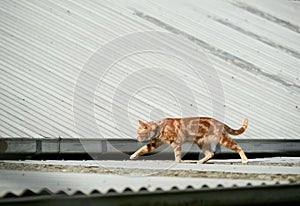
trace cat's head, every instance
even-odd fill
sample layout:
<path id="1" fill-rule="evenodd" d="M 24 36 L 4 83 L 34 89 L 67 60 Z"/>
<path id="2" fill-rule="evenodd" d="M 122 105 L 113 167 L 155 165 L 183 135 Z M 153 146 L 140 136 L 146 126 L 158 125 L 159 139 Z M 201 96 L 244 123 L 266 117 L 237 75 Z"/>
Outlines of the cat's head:
<path id="1" fill-rule="evenodd" d="M 137 140 L 140 141 L 147 141 L 156 136 L 157 130 L 157 125 L 153 122 L 144 122 L 140 120 L 139 121 L 139 127 L 137 131 Z"/>

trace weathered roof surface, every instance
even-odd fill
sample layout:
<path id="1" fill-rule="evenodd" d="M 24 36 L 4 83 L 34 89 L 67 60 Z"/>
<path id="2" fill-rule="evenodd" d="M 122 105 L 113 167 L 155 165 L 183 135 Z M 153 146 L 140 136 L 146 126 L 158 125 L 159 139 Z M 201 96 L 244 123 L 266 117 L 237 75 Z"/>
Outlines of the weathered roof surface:
<path id="1" fill-rule="evenodd" d="M 239 127 L 245 116 L 251 121 L 245 135 L 236 138 L 279 139 L 299 139 L 300 117 L 299 101 L 300 97 L 300 47 L 299 2 L 295 1 L 222 1 L 93 1 L 74 0 L 76 1 L 2 0 L 0 11 L 0 65 L 1 91 L 0 114 L 1 118 L 0 137 L 64 138 L 85 137 L 120 138 L 134 138 L 137 118 L 146 120 L 177 116 L 213 116 L 221 118 L 233 127 Z M 143 50 L 123 55 L 134 42 Z M 200 65 L 191 70 L 192 60 Z M 157 36 L 145 31 L 160 31 Z M 148 45 L 155 45 L 151 51 L 147 50 Z M 110 67 L 100 67 L 111 61 Z M 98 130 L 94 126 L 92 120 L 96 122 Z M 215 69 L 216 73 L 208 73 Z M 91 57 L 98 57 L 97 61 Z"/>
<path id="2" fill-rule="evenodd" d="M 125 197 L 126 201 L 138 205 L 143 205 L 142 202 L 152 205 L 158 204 L 173 205 L 175 200 L 179 205 L 184 204 L 181 200 L 187 203 L 203 202 L 207 205 L 215 204 L 219 205 L 230 204 L 247 204 L 247 200 L 253 198 L 253 204 L 272 203 L 295 202 L 299 201 L 299 182 L 300 178 L 299 163 L 299 158 L 284 157 L 280 158 L 266 158 L 251 160 L 248 165 L 241 165 L 232 160 L 213 160 L 208 164 L 203 165 L 188 163 L 175 164 L 174 162 L 162 161 L 54 161 L 36 161 L 32 160 L 20 161 L 1 161 L 0 180 L 0 204 L 16 203 L 40 204 L 44 201 L 53 206 L 55 199 L 56 203 L 63 203 L 67 200 L 77 205 L 76 198 L 87 199 L 91 205 L 104 203 L 112 196 L 114 200 L 114 205 L 120 205 L 120 202 L 125 203 L 119 198 Z M 94 204 L 90 201 L 96 197 L 100 198 Z M 141 200 L 135 199 L 136 194 Z M 196 196 L 189 196 L 196 193 Z M 173 192 L 174 196 L 170 196 Z"/>

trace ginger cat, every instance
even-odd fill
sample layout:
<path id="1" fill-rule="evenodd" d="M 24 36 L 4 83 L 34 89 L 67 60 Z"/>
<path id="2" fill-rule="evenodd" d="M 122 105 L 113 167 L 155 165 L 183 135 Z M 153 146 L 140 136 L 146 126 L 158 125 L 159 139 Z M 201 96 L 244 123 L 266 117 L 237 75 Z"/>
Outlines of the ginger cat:
<path id="1" fill-rule="evenodd" d="M 166 118 L 156 122 L 143 122 L 139 119 L 139 127 L 137 131 L 138 135 L 137 137 L 138 141 L 149 141 L 151 142 L 142 147 L 133 154 L 131 155 L 130 159 L 135 159 L 143 154 L 151 151 L 166 143 L 171 145 L 174 148 L 175 160 L 178 164 L 181 160 L 181 145 L 185 142 L 196 143 L 203 152 L 205 156 L 204 158 L 198 161 L 198 163 L 202 164 L 206 162 L 214 156 L 215 148 L 218 143 L 238 153 L 242 159 L 242 163 L 247 163 L 248 159 L 242 149 L 228 134 L 238 135 L 244 132 L 248 124 L 248 119 L 246 118 L 243 123 L 242 127 L 237 130 L 233 129 L 221 122 L 212 118 L 204 117 L 193 117 L 189 118 Z"/>

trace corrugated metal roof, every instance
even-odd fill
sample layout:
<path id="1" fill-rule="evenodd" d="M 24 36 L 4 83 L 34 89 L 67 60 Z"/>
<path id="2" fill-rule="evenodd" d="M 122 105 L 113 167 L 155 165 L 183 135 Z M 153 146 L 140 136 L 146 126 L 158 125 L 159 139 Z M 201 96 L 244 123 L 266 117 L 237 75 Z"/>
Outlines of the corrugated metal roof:
<path id="1" fill-rule="evenodd" d="M 95 190 L 99 191 L 101 194 L 105 194 L 112 190 L 122 194 L 128 187 L 131 192 L 138 192 L 144 187 L 148 192 L 152 192 L 159 188 L 163 191 L 168 191 L 175 187 L 179 190 L 184 190 L 188 188 L 196 190 L 206 187 L 211 189 L 220 187 L 225 188 L 232 187 L 257 186 L 264 185 L 287 184 L 293 182 L 299 182 L 299 178 L 300 172 L 298 168 L 299 162 L 299 158 L 282 157 L 284 158 L 263 158 L 250 161 L 249 165 L 241 165 L 232 160 L 217 160 L 211 161 L 212 164 L 201 165 L 188 163 L 176 164 L 170 161 L 93 161 L 36 161 L 32 160 L 22 161 L 1 161 L 2 170 L 0 170 L 1 176 L 0 197 L 3 197 L 10 193 L 21 196 L 25 190 L 30 190 L 38 194 L 42 189 L 47 189 L 54 193 L 61 191 L 69 195 L 73 195 L 79 191 L 85 195 L 89 195 Z M 220 178 L 212 178 L 215 174 Z M 17 171 L 22 167 L 24 171 Z M 177 177 L 171 177 L 176 174 Z"/>
<path id="2" fill-rule="evenodd" d="M 93 174 L 77 173 L 33 172 L 9 170 L 2 170 L 0 173 L 4 181 L 2 181 L 1 188 L 0 198 L 3 198 L 7 193 L 11 193 L 17 196 L 21 196 L 27 188 L 35 193 L 38 193 L 46 188 L 53 193 L 58 193 L 61 191 L 69 195 L 73 195 L 77 192 L 80 192 L 86 195 L 90 195 L 93 191 L 97 190 L 102 194 L 106 194 L 113 190 L 118 193 L 122 193 L 128 188 L 134 192 L 139 192 L 143 188 L 150 192 L 156 191 L 159 188 L 164 191 L 168 191 L 175 187 L 179 190 L 184 190 L 189 187 L 196 189 L 200 189 L 208 186 L 211 188 L 216 188 L 221 185 L 224 187 L 231 187 L 234 185 L 238 187 L 248 186 L 250 181 L 252 186 L 256 186 L 276 183 L 273 181 L 262 181 L 258 180 L 254 181 L 244 180 L 197 178 L 159 177 L 139 177 L 125 176 L 106 174 Z"/>
<path id="3" fill-rule="evenodd" d="M 284 157 L 282 158 L 264 158 L 251 160 L 248 165 L 242 165 L 232 160 L 215 160 L 209 164 L 203 165 L 187 163 L 176 164 L 172 161 L 73 161 L 36 161 L 32 160 L 22 161 L 0 161 L 1 168 L 0 173 L 1 182 L 0 189 L 0 204 L 25 203 L 29 204 L 35 202 L 40 204 L 42 200 L 49 200 L 58 202 L 62 203 L 68 198 L 72 199 L 78 197 L 91 199 L 97 197 L 108 198 L 113 195 L 115 202 L 123 195 L 129 202 L 142 205 L 142 202 L 135 202 L 134 195 L 138 195 L 146 204 L 162 204 L 171 201 L 166 197 L 171 192 L 177 192 L 177 196 L 172 198 L 178 201 L 185 197 L 186 203 L 204 202 L 209 205 L 213 202 L 224 206 L 224 201 L 228 204 L 246 204 L 249 197 L 254 198 L 256 203 L 289 202 L 299 201 L 299 184 L 300 172 L 298 168 L 299 164 L 299 158 Z M 268 198 L 261 193 L 265 190 L 269 193 Z M 235 198 L 223 197 L 226 192 Z M 99 199 L 98 203 L 104 203 L 106 199 Z M 190 197 L 195 193 L 199 194 L 195 197 Z M 149 198 L 141 198 L 147 194 Z M 21 167 L 23 171 L 18 171 Z M 239 195 L 235 197 L 237 191 Z M 154 196 L 159 194 L 159 198 Z M 214 201 L 206 201 L 210 199 Z"/>
<path id="4" fill-rule="evenodd" d="M 299 81 L 300 69 L 299 22 L 298 2 L 277 1 L 273 3 L 256 1 L 247 2 L 241 1 L 148 1 L 46 1 L 30 0 L 22 1 L 2 0 L 0 11 L 0 39 L 1 99 L 0 114 L 1 118 L 0 137 L 51 137 L 72 138 L 77 137 L 134 138 L 137 119 L 159 119 L 169 116 L 213 116 L 222 117 L 224 111 L 226 123 L 234 127 L 239 127 L 244 117 L 249 117 L 250 124 L 245 135 L 236 138 L 291 139 L 299 139 L 300 117 L 299 113 L 300 85 Z M 146 48 L 138 53 L 129 54 L 120 59 L 114 59 L 129 49 L 129 39 L 138 33 L 135 40 L 141 48 L 152 44 L 161 49 L 149 52 Z M 89 73 L 88 66 L 95 68 L 110 62 L 115 63 L 108 68 L 99 68 L 98 73 Z M 211 79 L 202 73 L 215 69 L 218 74 Z M 202 65 L 191 70 L 192 60 Z M 207 85 L 210 80 L 223 85 L 217 85 Z M 92 122 L 88 120 L 95 120 L 99 131 Z M 96 61 L 91 62 L 94 57 L 102 57 Z M 92 102 L 89 95 L 94 90 Z M 152 36 L 153 32 L 147 31 L 161 31 Z M 204 58 L 202 50 L 209 56 Z M 81 76 L 86 82 L 79 82 Z M 160 53 L 166 50 L 170 53 Z M 222 95 L 216 99 L 216 94 Z M 195 70 L 200 76 L 195 75 Z"/>

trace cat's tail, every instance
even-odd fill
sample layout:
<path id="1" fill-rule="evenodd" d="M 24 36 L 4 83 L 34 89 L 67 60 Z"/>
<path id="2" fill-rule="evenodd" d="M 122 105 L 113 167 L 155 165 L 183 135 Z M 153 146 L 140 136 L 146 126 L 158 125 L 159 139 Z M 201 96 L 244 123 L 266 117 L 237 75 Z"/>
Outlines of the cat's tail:
<path id="1" fill-rule="evenodd" d="M 226 125 L 224 127 L 226 131 L 230 134 L 234 135 L 238 135 L 242 133 L 246 130 L 248 124 L 248 120 L 246 117 L 243 122 L 243 125 L 237 130 L 235 130 Z"/>

